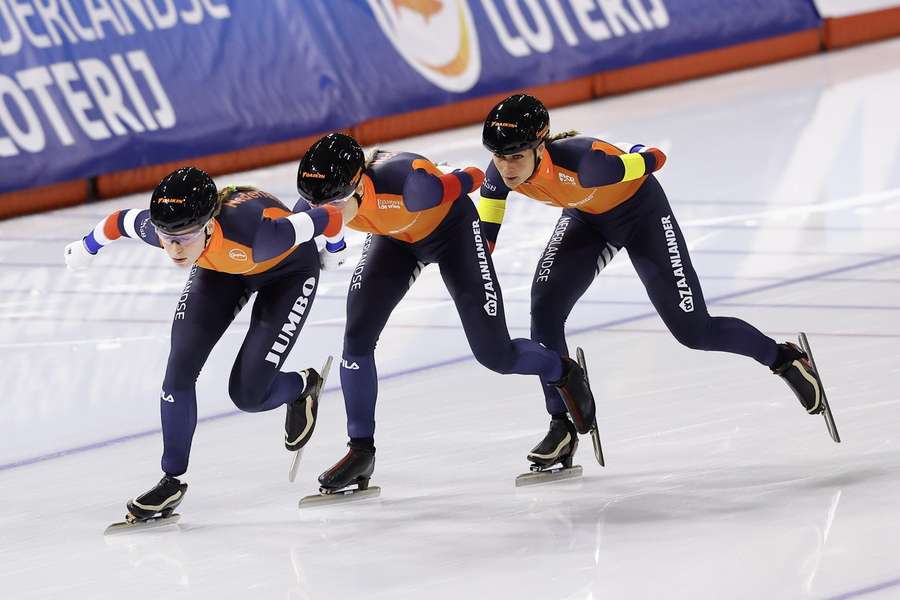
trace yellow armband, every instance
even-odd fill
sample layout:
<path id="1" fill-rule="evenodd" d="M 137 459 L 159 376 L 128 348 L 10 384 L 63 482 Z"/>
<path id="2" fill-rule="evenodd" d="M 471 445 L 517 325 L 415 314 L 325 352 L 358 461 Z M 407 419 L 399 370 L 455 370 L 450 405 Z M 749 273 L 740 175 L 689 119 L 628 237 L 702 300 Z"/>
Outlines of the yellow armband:
<path id="1" fill-rule="evenodd" d="M 505 213 L 506 199 L 495 199 L 487 198 L 482 196 L 478 204 L 477 209 L 480 217 L 482 221 L 488 223 L 501 224 Z"/>

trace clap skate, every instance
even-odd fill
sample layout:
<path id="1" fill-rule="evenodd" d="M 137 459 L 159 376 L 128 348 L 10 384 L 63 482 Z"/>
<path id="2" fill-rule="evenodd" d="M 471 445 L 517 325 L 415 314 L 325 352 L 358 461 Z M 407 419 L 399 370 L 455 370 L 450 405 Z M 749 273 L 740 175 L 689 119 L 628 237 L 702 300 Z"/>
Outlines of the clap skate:
<path id="1" fill-rule="evenodd" d="M 374 471 L 375 455 L 375 447 L 366 447 L 356 446 L 351 441 L 349 451 L 339 462 L 319 476 L 318 480 L 320 484 L 319 494 L 304 497 L 299 502 L 299 508 L 306 508 L 373 498 L 380 496 L 380 486 L 369 486 L 370 479 Z"/>
<path id="2" fill-rule="evenodd" d="M 128 512 L 125 517 L 125 521 L 114 523 L 106 528 L 104 535 L 142 529 L 154 528 L 176 523 L 180 519 L 180 515 L 173 512 L 182 500 L 188 486 L 177 479 L 167 475 L 152 489 L 127 503 Z"/>
<path id="3" fill-rule="evenodd" d="M 527 458 L 531 461 L 530 472 L 519 475 L 516 479 L 516 487 L 548 483 L 563 480 L 578 478 L 582 475 L 582 466 L 573 464 L 573 458 L 578 446 L 577 430 L 567 417 L 551 419 L 549 431 L 540 443 L 532 449 Z"/>
<path id="4" fill-rule="evenodd" d="M 288 475 L 289 481 L 294 482 L 298 470 L 304 447 L 311 437 L 315 427 L 319 402 L 319 398 L 329 373 L 334 356 L 328 356 L 323 366 L 320 374 L 311 368 L 307 370 L 307 382 L 299 398 L 287 407 L 287 412 L 285 426 L 285 448 L 294 453 Z"/>
<path id="5" fill-rule="evenodd" d="M 596 406 L 590 386 L 583 350 L 579 347 L 576 351 L 577 363 L 569 358 L 564 359 L 565 365 L 563 375 L 560 380 L 551 384 L 557 387 L 571 417 L 575 428 L 579 434 L 590 434 L 592 439 L 596 461 L 602 466 L 606 466 L 604 458 L 596 420 Z"/>
<path id="6" fill-rule="evenodd" d="M 798 336 L 800 347 L 790 342 L 780 345 L 780 353 L 783 357 L 782 364 L 772 371 L 784 379 L 809 414 L 822 414 L 829 434 L 835 443 L 840 443 L 840 438 L 818 369 L 815 363 L 806 334 L 801 331 Z"/>

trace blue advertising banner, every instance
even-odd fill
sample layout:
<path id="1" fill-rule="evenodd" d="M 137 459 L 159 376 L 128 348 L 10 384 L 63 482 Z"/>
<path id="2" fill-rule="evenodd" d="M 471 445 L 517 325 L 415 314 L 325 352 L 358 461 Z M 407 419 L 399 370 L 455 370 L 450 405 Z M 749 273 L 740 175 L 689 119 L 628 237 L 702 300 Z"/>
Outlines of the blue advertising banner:
<path id="1" fill-rule="evenodd" d="M 432 0 L 0 0 L 0 193 L 142 166 L 241 149 L 349 126 L 373 118 L 735 44 L 817 27 L 820 19 L 808 0 Z"/>

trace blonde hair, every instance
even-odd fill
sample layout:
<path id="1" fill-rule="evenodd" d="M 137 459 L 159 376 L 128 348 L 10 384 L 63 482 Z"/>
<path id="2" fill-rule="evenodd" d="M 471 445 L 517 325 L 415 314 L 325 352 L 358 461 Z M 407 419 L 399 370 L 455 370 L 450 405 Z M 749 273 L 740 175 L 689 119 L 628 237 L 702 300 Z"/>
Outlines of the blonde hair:
<path id="1" fill-rule="evenodd" d="M 242 185 L 229 185 L 220 190 L 217 195 L 218 204 L 213 214 L 213 217 L 217 216 L 220 212 L 222 207 L 238 194 L 256 191 L 258 190 L 254 186 Z"/>
<path id="2" fill-rule="evenodd" d="M 566 130 L 568 131 L 559 132 L 552 135 L 548 135 L 545 139 L 546 143 L 554 142 L 563 139 L 579 135 L 579 132 L 575 130 Z"/>
<path id="3" fill-rule="evenodd" d="M 384 159 L 391 155 L 392 153 L 382 150 L 378 148 L 373 148 L 368 154 L 365 158 L 363 169 L 364 171 L 369 169 L 374 163 Z"/>

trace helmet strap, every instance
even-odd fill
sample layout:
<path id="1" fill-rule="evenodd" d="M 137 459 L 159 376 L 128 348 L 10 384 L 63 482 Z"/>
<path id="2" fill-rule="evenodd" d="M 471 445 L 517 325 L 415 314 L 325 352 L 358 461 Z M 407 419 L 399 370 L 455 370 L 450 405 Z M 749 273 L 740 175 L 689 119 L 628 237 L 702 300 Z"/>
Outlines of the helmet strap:
<path id="1" fill-rule="evenodd" d="M 534 164 L 532 172 L 526 180 L 527 181 L 533 177 L 537 171 L 539 166 L 540 160 L 537 152 L 537 148 L 540 144 L 532 149 L 534 160 Z"/>
<path id="2" fill-rule="evenodd" d="M 212 233 L 209 226 L 214 221 L 211 218 L 204 227 L 205 232 L 205 236 L 204 249 L 208 246 L 210 242 L 212 237 Z"/>

